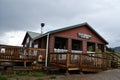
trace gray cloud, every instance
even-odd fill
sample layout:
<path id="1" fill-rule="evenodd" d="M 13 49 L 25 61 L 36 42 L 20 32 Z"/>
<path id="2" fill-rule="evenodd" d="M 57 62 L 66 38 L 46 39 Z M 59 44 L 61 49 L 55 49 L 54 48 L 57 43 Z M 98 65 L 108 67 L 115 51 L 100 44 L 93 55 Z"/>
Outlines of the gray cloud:
<path id="1" fill-rule="evenodd" d="M 41 22 L 45 22 L 46 24 L 46 28 L 45 26 L 44 30 L 47 31 L 54 29 L 59 28 L 66 26 L 77 24 L 84 22 L 87 22 L 97 31 L 110 43 L 110 46 L 119 46 L 120 44 L 114 44 L 115 42 L 120 40 L 120 39 L 118 36 L 120 28 L 119 29 L 120 22 L 119 24 L 120 18 L 119 14 L 120 12 L 120 7 L 119 5 L 120 1 L 118 0 L 101 0 L 103 1 L 97 0 L 0 0 L 0 35 L 4 37 L 4 33 L 11 31 L 26 31 L 28 30 L 33 31 L 37 31 L 39 32 Z"/>

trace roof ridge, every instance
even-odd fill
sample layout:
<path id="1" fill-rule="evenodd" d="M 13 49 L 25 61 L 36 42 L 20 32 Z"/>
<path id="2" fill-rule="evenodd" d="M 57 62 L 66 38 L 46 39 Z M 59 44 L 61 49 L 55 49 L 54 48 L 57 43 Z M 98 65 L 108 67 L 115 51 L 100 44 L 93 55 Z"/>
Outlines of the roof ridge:
<path id="1" fill-rule="evenodd" d="M 70 29 L 71 29 L 79 27 L 86 25 L 87 26 L 96 34 L 104 41 L 106 42 L 104 43 L 107 43 L 108 45 L 108 43 L 100 34 L 95 31 L 96 30 L 92 28 L 87 22 L 85 22 L 78 24 L 74 25 L 61 28 L 49 31 L 34 38 L 35 39 L 37 39 L 46 35 L 48 34 L 46 33 L 50 33 L 51 34 L 63 31 Z"/>
<path id="2" fill-rule="evenodd" d="M 35 33 L 42 34 L 40 33 L 31 31 L 27 31 L 28 32 Z"/>
<path id="3" fill-rule="evenodd" d="M 77 24 L 70 26 L 68 26 L 61 28 L 49 31 L 47 32 L 54 33 L 55 30 L 55 32 L 58 31 L 62 31 L 67 29 L 70 28 L 70 29 L 75 28 L 76 25 L 76 27 L 84 25 L 88 25 L 88 23 L 86 22 L 82 22 L 84 23 Z"/>

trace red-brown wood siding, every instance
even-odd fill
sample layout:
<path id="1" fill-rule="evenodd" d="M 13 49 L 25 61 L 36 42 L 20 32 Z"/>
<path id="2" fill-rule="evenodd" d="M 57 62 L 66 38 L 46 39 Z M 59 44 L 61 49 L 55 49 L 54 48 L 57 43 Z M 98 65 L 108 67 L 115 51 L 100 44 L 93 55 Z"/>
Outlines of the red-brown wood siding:
<path id="1" fill-rule="evenodd" d="M 86 42 L 88 42 L 86 41 L 93 42 L 103 44 L 105 45 L 105 42 L 97 35 L 90 29 L 86 26 L 81 26 L 83 27 L 79 27 L 72 29 L 68 30 L 59 32 L 51 35 L 50 38 L 50 47 L 49 45 L 50 49 L 49 47 L 51 53 L 52 51 L 53 53 L 54 45 L 54 38 L 55 36 L 59 36 L 68 38 L 75 39 L 83 40 L 83 52 L 86 52 L 87 50 L 87 46 L 86 48 L 87 44 Z M 79 31 L 81 33 L 88 34 L 92 36 L 90 40 L 84 39 L 79 37 L 78 35 Z"/>
<path id="2" fill-rule="evenodd" d="M 54 45 L 54 35 L 52 35 L 54 34 L 50 35 L 49 45 L 49 49 L 50 53 L 53 53 Z"/>
<path id="3" fill-rule="evenodd" d="M 48 38 L 44 37 L 41 37 L 43 38 L 40 38 L 34 41 L 34 45 L 37 44 L 38 44 L 38 48 L 46 49 L 46 39 Z"/>

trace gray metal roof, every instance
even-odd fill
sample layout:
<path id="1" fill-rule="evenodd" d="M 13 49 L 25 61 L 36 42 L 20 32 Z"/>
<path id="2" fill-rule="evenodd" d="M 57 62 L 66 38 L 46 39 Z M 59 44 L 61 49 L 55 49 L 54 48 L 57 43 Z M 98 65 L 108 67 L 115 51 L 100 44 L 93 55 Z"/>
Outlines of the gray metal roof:
<path id="1" fill-rule="evenodd" d="M 42 34 L 34 32 L 28 31 L 27 30 L 28 35 L 33 39 L 36 37 L 41 35 Z"/>
<path id="2" fill-rule="evenodd" d="M 87 24 L 86 22 L 84 23 L 79 24 L 66 27 L 63 28 L 50 31 L 48 32 L 50 33 L 54 33 L 67 30 L 72 29 L 74 28 L 83 26 Z"/>
<path id="3" fill-rule="evenodd" d="M 34 32 L 28 31 L 27 31 L 22 43 L 22 46 L 25 40 L 25 38 L 28 34 L 29 36 L 33 41 L 34 39 L 34 38 L 41 35 L 42 34 Z"/>

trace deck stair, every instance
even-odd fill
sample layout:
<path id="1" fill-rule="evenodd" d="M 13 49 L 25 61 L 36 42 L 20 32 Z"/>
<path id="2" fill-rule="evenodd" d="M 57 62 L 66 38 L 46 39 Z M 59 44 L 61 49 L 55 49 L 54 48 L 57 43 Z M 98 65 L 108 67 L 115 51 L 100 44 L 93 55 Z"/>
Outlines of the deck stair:
<path id="1" fill-rule="evenodd" d="M 120 63 L 119 65 L 120 61 L 120 56 L 118 54 L 114 53 L 107 53 L 107 58 L 111 59 L 112 61 L 111 62 L 111 66 L 112 68 L 116 68 L 120 67 Z"/>

